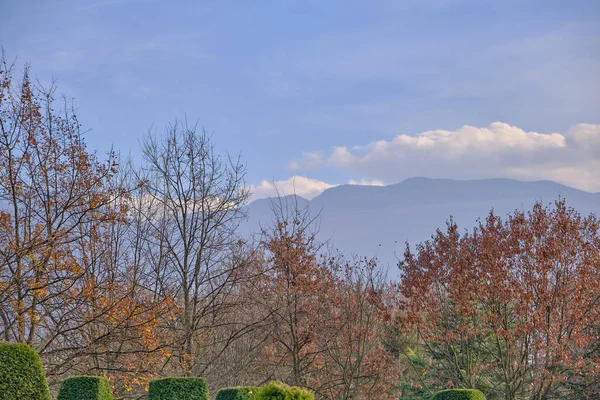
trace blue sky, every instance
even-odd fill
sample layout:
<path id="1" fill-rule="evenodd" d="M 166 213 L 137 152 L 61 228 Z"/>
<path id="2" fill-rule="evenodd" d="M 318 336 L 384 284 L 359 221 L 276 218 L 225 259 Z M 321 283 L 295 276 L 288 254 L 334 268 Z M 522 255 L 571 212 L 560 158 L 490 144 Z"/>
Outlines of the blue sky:
<path id="1" fill-rule="evenodd" d="M 196 119 L 213 134 L 219 148 L 241 153 L 248 166 L 248 183 L 254 185 L 258 196 L 268 193 L 272 180 L 293 187 L 309 198 L 328 186 L 352 181 L 387 185 L 413 175 L 462 179 L 506 176 L 521 179 L 551 179 L 590 191 L 600 190 L 600 1 L 552 1 L 421 0 L 393 1 L 147 1 L 125 0 L 55 1 L 0 0 L 0 42 L 9 58 L 29 63 L 41 81 L 57 80 L 61 92 L 74 99 L 84 126 L 90 129 L 88 145 L 103 152 L 112 144 L 123 152 L 138 155 L 138 142 L 152 125 L 160 128 L 176 118 Z"/>

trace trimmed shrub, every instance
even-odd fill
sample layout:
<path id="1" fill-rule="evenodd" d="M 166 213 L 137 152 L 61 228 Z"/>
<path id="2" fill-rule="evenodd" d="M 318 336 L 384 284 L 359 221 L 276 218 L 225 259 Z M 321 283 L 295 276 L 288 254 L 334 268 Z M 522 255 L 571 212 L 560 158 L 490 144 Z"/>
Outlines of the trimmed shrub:
<path id="1" fill-rule="evenodd" d="M 297 387 L 291 387 L 279 381 L 273 381 L 263 387 L 258 394 L 257 400 L 314 400 L 314 394 L 305 389 Z"/>
<path id="2" fill-rule="evenodd" d="M 152 380 L 149 385 L 148 400 L 209 400 L 209 391 L 206 382 L 203 378 L 191 377 L 172 377 L 166 378 Z"/>
<path id="3" fill-rule="evenodd" d="M 231 388 L 225 388 L 220 390 L 217 394 L 216 400 L 256 400 L 258 393 L 262 388 L 256 387 L 233 387 Z"/>
<path id="4" fill-rule="evenodd" d="M 62 381 L 58 395 L 57 400 L 113 400 L 110 384 L 106 378 L 94 376 L 77 376 L 75 377 L 68 378 Z"/>
<path id="5" fill-rule="evenodd" d="M 293 386 L 288 390 L 286 400 L 314 400 L 314 394 L 307 390 L 299 387 Z"/>
<path id="6" fill-rule="evenodd" d="M 287 386 L 281 382 L 275 381 L 264 386 L 261 390 L 258 395 L 258 400 L 286 400 Z"/>
<path id="7" fill-rule="evenodd" d="M 21 343 L 0 343 L 0 400 L 13 400 L 17 399 L 40 400 L 51 400 L 50 392 L 48 386 L 44 370 L 38 354 L 31 346 Z"/>
<path id="8" fill-rule="evenodd" d="M 481 391 L 474 389 L 450 389 L 448 390 L 444 390 L 437 393 L 433 396 L 432 400 L 486 400 L 485 396 Z"/>

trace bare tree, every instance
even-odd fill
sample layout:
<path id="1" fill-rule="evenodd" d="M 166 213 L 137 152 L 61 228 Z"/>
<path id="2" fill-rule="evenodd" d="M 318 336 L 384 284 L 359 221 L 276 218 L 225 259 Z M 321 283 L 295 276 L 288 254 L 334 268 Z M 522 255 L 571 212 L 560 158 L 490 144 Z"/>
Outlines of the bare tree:
<path id="1" fill-rule="evenodd" d="M 164 135 L 149 134 L 143 144 L 144 163 L 141 170 L 144 175 L 145 199 L 144 212 L 150 228 L 149 237 L 154 243 L 149 249 L 155 262 L 155 277 L 158 290 L 174 294 L 180 312 L 172 322 L 177 338 L 174 348 L 174 354 L 184 374 L 201 375 L 209 365 L 209 360 L 203 357 L 203 350 L 210 339 L 210 329 L 219 323 L 220 313 L 232 285 L 238 264 L 234 258 L 234 250 L 239 241 L 235 234 L 240 221 L 244 217 L 243 208 L 249 196 L 249 190 L 244 186 L 245 168 L 238 157 L 234 158 L 216 151 L 211 137 L 203 130 L 199 131 L 197 125 L 188 125 L 187 121 L 177 121 L 167 127 Z"/>

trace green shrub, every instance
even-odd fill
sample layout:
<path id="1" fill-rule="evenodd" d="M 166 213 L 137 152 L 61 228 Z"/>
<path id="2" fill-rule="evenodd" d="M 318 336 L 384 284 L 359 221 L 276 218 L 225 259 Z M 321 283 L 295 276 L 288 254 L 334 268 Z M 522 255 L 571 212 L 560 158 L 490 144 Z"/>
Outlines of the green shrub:
<path id="1" fill-rule="evenodd" d="M 13 400 L 17 399 L 38 400 L 51 400 L 50 394 L 44 370 L 39 356 L 31 346 L 24 344 L 0 343 L 0 400 Z"/>
<path id="2" fill-rule="evenodd" d="M 441 391 L 435 394 L 432 400 L 486 400 L 485 396 L 481 391 L 474 389 L 451 389 Z"/>
<path id="3" fill-rule="evenodd" d="M 209 400 L 209 391 L 206 382 L 203 378 L 189 377 L 191 378 L 177 377 L 171 377 L 169 378 L 157 379 L 150 382 L 149 387 L 148 400 Z"/>
<path id="4" fill-rule="evenodd" d="M 231 388 L 225 388 L 220 390 L 217 394 L 216 400 L 256 400 L 258 393 L 261 389 L 258 387 L 233 387 Z"/>
<path id="5" fill-rule="evenodd" d="M 297 387 L 291 387 L 279 381 L 273 381 L 263 387 L 258 393 L 257 400 L 314 400 L 314 394 L 305 389 Z"/>
<path id="6" fill-rule="evenodd" d="M 68 378 L 62 381 L 58 395 L 57 400 L 113 400 L 113 398 L 110 385 L 107 379 L 102 377 L 90 376 L 77 376 L 75 377 Z"/>
<path id="7" fill-rule="evenodd" d="M 280 382 L 271 382 L 263 387 L 257 396 L 259 400 L 286 400 L 286 395 L 288 386 Z"/>
<path id="8" fill-rule="evenodd" d="M 286 400 L 314 400 L 314 394 L 305 389 L 298 387 L 292 386 L 289 390 L 287 394 Z"/>

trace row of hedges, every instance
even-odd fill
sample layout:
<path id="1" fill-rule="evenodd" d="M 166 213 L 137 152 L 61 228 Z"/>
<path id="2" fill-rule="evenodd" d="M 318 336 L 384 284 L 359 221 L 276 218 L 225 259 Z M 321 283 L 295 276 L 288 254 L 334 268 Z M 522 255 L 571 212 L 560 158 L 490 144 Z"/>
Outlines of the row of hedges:
<path id="1" fill-rule="evenodd" d="M 474 389 L 450 389 L 448 390 L 444 390 L 437 393 L 433 396 L 432 400 L 486 400 L 485 396 L 481 391 Z"/>
<path id="2" fill-rule="evenodd" d="M 31 400 L 51 400 L 50 394 L 44 370 L 39 356 L 31 346 L 23 344 L 0 343 L 0 400 L 26 399 Z M 287 385 L 281 382 L 275 381 L 263 387 L 241 387 L 221 389 L 217 395 L 216 400 L 314 400 L 314 394 L 305 389 Z M 151 381 L 149 385 L 148 400 L 209 400 L 208 386 L 203 378 L 164 378 Z M 113 400 L 109 382 L 105 378 L 90 376 L 80 376 L 66 379 L 61 384 L 57 400 Z M 434 396 L 432 400 L 485 400 L 485 396 L 479 390 L 464 389 L 443 390 Z"/>
<path id="3" fill-rule="evenodd" d="M 52 400 L 41 360 L 36 351 L 30 345 L 19 343 L 0 343 L 0 400 L 26 399 L 31 400 Z M 73 377 L 63 381 L 58 396 L 57 400 L 113 400 L 110 385 L 106 379 L 99 377 Z"/>
<path id="4" fill-rule="evenodd" d="M 209 391 L 206 382 L 203 378 L 190 378 L 170 377 L 151 381 L 149 385 L 148 400 L 209 400 Z"/>
<path id="5" fill-rule="evenodd" d="M 275 381 L 263 387 L 238 387 L 221 389 L 217 394 L 216 400 L 314 400 L 314 394 L 305 389 L 287 385 L 281 382 Z M 151 381 L 149 387 L 148 400 L 209 400 L 209 393 L 207 385 L 203 378 L 164 378 Z"/>
<path id="6" fill-rule="evenodd" d="M 287 385 L 281 382 L 275 381 L 270 383 L 261 389 L 256 398 L 256 400 L 314 400 L 314 394 L 302 388 Z"/>
<path id="7" fill-rule="evenodd" d="M 110 385 L 107 379 L 101 377 L 91 376 L 78 376 L 65 379 L 62 383 L 58 395 L 57 400 L 113 400 L 113 398 Z"/>
<path id="8" fill-rule="evenodd" d="M 220 390 L 217 394 L 216 400 L 256 400 L 258 395 L 262 388 L 258 387 L 233 387 L 231 388 L 225 388 Z"/>

